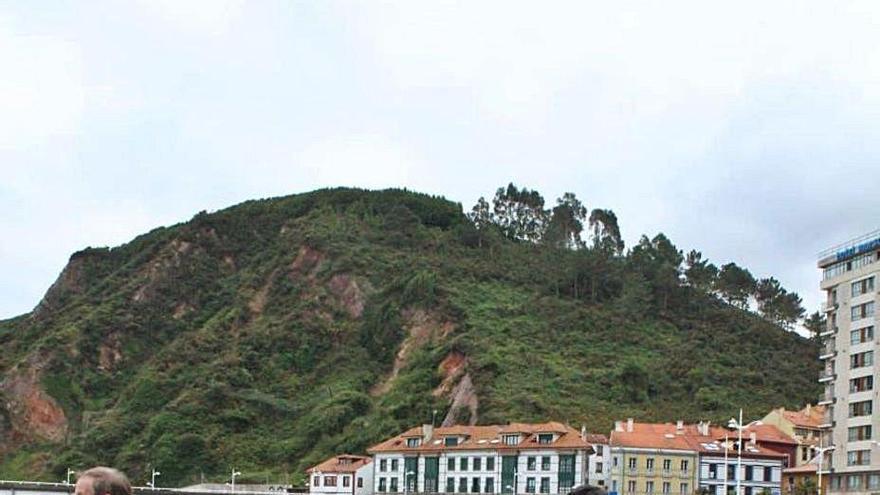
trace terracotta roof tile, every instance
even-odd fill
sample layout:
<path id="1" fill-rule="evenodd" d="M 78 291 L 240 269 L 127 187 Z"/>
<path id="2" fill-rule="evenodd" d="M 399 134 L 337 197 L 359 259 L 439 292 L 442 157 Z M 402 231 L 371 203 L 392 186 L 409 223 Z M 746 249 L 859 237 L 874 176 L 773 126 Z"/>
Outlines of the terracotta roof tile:
<path id="1" fill-rule="evenodd" d="M 796 426 L 805 428 L 818 429 L 820 425 L 824 423 L 825 406 L 809 406 L 809 411 L 807 407 L 799 411 L 791 411 L 783 410 L 782 415 L 784 418 Z"/>
<path id="2" fill-rule="evenodd" d="M 423 427 L 416 427 L 373 446 L 368 449 L 368 453 L 385 452 L 414 452 L 452 450 L 495 449 L 501 450 L 510 449 L 573 448 L 590 448 L 591 444 L 583 439 L 577 430 L 558 422 L 536 424 L 516 423 L 504 425 L 434 427 L 431 439 L 415 447 L 407 447 L 406 437 L 424 437 Z M 515 445 L 507 445 L 502 442 L 502 435 L 520 433 L 521 441 Z M 557 435 L 556 440 L 549 444 L 538 444 L 539 433 L 553 433 Z M 443 438 L 451 436 L 462 437 L 456 446 L 446 446 Z"/>
<path id="3" fill-rule="evenodd" d="M 369 457 L 365 456 L 343 454 L 328 459 L 315 466 L 311 467 L 306 470 L 307 473 L 317 472 L 332 473 L 349 473 L 354 472 L 361 467 L 368 464 L 373 460 Z"/>
<path id="4" fill-rule="evenodd" d="M 724 453 L 723 442 L 718 442 L 728 435 L 730 440 L 736 439 L 737 433 L 717 426 L 706 426 L 703 431 L 698 425 L 688 424 L 679 428 L 676 424 L 664 423 L 633 423 L 632 431 L 627 431 L 627 425 L 623 425 L 624 431 L 613 430 L 611 434 L 611 447 L 620 447 L 660 449 L 688 451 L 704 453 Z M 759 445 L 749 445 L 743 453 L 744 456 L 783 458 L 787 456 L 770 450 Z M 748 441 L 748 429 L 743 436 L 744 442 Z M 785 439 L 787 437 L 774 427 Z M 731 452 L 737 452 L 731 446 Z M 763 436 L 758 433 L 758 440 Z M 774 441 L 779 439 L 773 435 Z M 764 437 L 770 437 L 768 432 Z M 709 447 L 713 445 L 718 448 Z"/>
<path id="5" fill-rule="evenodd" d="M 799 473 L 816 473 L 818 466 L 813 463 L 809 463 L 803 465 L 785 469 L 782 471 L 786 474 Z"/>
<path id="6" fill-rule="evenodd" d="M 753 431 L 756 435 L 756 440 L 760 442 L 781 443 L 785 444 L 798 445 L 797 441 L 783 432 L 775 425 L 763 424 L 748 425 L 743 431 L 743 436 L 744 440 L 749 438 Z M 731 438 L 738 435 L 737 430 L 730 431 Z"/>

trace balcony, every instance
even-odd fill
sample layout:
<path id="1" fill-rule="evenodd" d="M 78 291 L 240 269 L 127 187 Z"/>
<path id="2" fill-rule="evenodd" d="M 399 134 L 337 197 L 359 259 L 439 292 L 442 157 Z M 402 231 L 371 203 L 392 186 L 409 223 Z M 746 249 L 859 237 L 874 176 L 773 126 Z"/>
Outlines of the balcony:
<path id="1" fill-rule="evenodd" d="M 833 351 L 827 352 L 827 351 L 822 354 L 820 354 L 819 359 L 821 360 L 825 360 L 834 358 L 837 354 L 837 351 Z"/>
<path id="2" fill-rule="evenodd" d="M 672 474 L 671 470 L 667 469 L 663 469 L 661 472 L 661 476 L 664 477 L 671 477 L 672 475 Z"/>
<path id="3" fill-rule="evenodd" d="M 829 313 L 838 309 L 839 305 L 839 303 L 835 302 L 822 302 L 820 306 L 822 312 L 825 313 Z"/>
<path id="4" fill-rule="evenodd" d="M 825 383 L 833 381 L 837 375 L 833 372 L 827 370 L 820 373 L 818 381 L 820 383 Z"/>
<path id="5" fill-rule="evenodd" d="M 836 334 L 838 330 L 838 326 L 832 326 L 834 327 L 830 327 L 826 330 L 820 333 L 819 332 L 819 337 L 822 338 L 830 336 Z"/>

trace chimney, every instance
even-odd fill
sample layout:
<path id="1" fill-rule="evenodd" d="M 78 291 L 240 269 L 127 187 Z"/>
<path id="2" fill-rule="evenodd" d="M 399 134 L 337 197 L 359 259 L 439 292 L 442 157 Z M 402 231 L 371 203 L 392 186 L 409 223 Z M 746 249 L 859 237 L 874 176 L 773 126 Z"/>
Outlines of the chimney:
<path id="1" fill-rule="evenodd" d="M 623 432 L 624 430 L 622 421 L 616 421 L 614 422 L 615 426 L 615 431 L 619 432 Z"/>
<path id="2" fill-rule="evenodd" d="M 632 418 L 628 418 L 627 421 L 627 431 L 632 433 L 634 424 L 634 419 Z"/>
<path id="3" fill-rule="evenodd" d="M 807 403 L 805 410 L 806 415 L 809 416 L 811 413 L 811 404 L 809 403 Z"/>
<path id="4" fill-rule="evenodd" d="M 749 435 L 749 441 L 752 445 L 756 444 L 756 432 L 752 431 Z"/>
<path id="5" fill-rule="evenodd" d="M 581 428 L 581 433 L 580 431 L 581 439 L 582 441 L 586 441 L 586 429 L 585 425 L 582 425 Z"/>
<path id="6" fill-rule="evenodd" d="M 433 434 L 433 424 L 422 424 L 423 440 L 423 444 L 426 444 L 431 441 Z"/>
<path id="7" fill-rule="evenodd" d="M 684 423 L 683 420 L 677 420 L 676 425 L 676 431 L 680 433 L 682 432 L 684 427 Z"/>

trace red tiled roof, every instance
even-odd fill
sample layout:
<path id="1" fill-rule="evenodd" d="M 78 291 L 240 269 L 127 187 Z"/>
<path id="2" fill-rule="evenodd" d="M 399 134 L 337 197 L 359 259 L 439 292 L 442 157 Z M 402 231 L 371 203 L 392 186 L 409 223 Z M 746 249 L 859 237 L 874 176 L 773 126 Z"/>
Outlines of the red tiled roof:
<path id="1" fill-rule="evenodd" d="M 809 412 L 807 407 L 799 411 L 792 411 L 782 410 L 782 416 L 794 425 L 798 427 L 814 429 L 818 429 L 820 425 L 824 423 L 825 406 L 809 406 Z"/>
<path id="2" fill-rule="evenodd" d="M 816 473 L 818 466 L 813 462 L 803 465 L 785 469 L 782 471 L 786 474 L 803 473 Z"/>
<path id="3" fill-rule="evenodd" d="M 706 454 L 710 453 L 723 455 L 724 449 L 722 440 L 728 435 L 730 440 L 736 439 L 736 433 L 717 426 L 705 426 L 705 430 L 701 430 L 700 426 L 691 424 L 683 425 L 680 429 L 676 424 L 633 423 L 632 431 L 628 431 L 625 423 L 623 427 L 624 431 L 613 430 L 611 434 L 611 446 L 618 447 L 662 449 L 698 452 Z M 783 458 L 788 456 L 773 451 L 758 445 L 747 445 L 742 456 Z M 745 444 L 749 440 L 748 431 L 744 431 L 743 439 Z M 707 445 L 717 445 L 718 449 L 712 449 Z M 736 453 L 735 449 L 731 448 L 731 452 Z M 759 433 L 758 439 L 762 438 Z M 704 435 L 704 431 L 709 434 Z"/>
<path id="4" fill-rule="evenodd" d="M 607 436 L 603 434 L 591 433 L 586 433 L 585 439 L 588 443 L 593 444 L 599 444 L 608 445 L 609 441 Z"/>
<path id="5" fill-rule="evenodd" d="M 317 465 L 307 469 L 307 473 L 317 472 L 336 473 L 349 473 L 354 472 L 361 467 L 369 463 L 373 460 L 368 456 L 351 455 L 344 454 L 336 456 L 326 460 Z"/>
<path id="6" fill-rule="evenodd" d="M 584 449 L 592 447 L 590 443 L 582 438 L 577 430 L 558 422 L 536 424 L 514 423 L 506 425 L 434 427 L 431 437 L 427 442 L 422 442 L 416 447 L 407 447 L 406 438 L 424 437 L 423 427 L 412 428 L 401 434 L 368 448 L 368 453 L 385 452 L 414 452 L 452 450 L 495 449 L 499 450 L 510 449 L 522 449 L 563 448 Z M 520 433 L 521 441 L 515 445 L 505 445 L 502 440 L 502 435 Z M 558 437 L 551 444 L 538 444 L 539 433 L 555 433 Z M 462 437 L 456 446 L 446 446 L 443 439 L 450 436 Z"/>
<path id="7" fill-rule="evenodd" d="M 752 432 L 756 433 L 756 438 L 757 442 L 781 443 L 785 444 L 798 445 L 797 441 L 783 432 L 775 425 L 763 424 L 752 424 L 743 429 L 743 440 L 749 439 Z M 738 432 L 735 429 L 728 434 L 732 438 L 738 436 Z"/>
<path id="8" fill-rule="evenodd" d="M 633 423 L 631 432 L 625 424 L 622 431 L 615 430 L 611 432 L 610 442 L 612 446 L 639 448 L 649 448 L 679 450 L 694 450 L 686 436 L 689 425 L 679 431 L 675 424 Z M 693 433 L 697 432 L 693 426 Z"/>

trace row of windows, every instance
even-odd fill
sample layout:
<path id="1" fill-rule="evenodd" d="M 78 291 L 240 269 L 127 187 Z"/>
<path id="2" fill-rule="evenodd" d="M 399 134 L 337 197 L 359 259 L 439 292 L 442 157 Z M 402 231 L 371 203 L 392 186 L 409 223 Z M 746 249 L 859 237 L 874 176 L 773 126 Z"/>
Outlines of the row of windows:
<path id="1" fill-rule="evenodd" d="M 826 280 L 845 273 L 849 271 L 855 270 L 872 263 L 877 260 L 880 260 L 880 252 L 875 253 L 867 253 L 856 257 L 850 260 L 836 263 L 827 267 L 823 271 L 823 279 Z"/>
<path id="2" fill-rule="evenodd" d="M 852 379 L 850 379 L 849 393 L 854 393 L 866 391 L 869 391 L 873 389 L 873 376 L 871 375 L 861 377 Z"/>
<path id="3" fill-rule="evenodd" d="M 483 457 L 473 456 L 471 457 L 464 456 L 460 457 L 447 457 L 447 471 L 482 471 L 484 466 L 486 471 L 494 471 L 496 458 L 491 456 Z M 552 464 L 552 456 L 540 456 L 540 471 L 547 471 L 551 470 Z M 529 456 L 526 458 L 527 470 L 533 471 L 537 470 L 538 457 L 534 456 Z M 379 472 L 387 472 L 389 465 L 388 459 L 379 459 Z M 390 471 L 396 472 L 400 469 L 399 459 L 390 459 Z M 567 470 L 573 471 L 574 465 Z"/>
<path id="4" fill-rule="evenodd" d="M 487 477 L 482 479 L 478 477 L 469 478 L 465 477 L 446 477 L 445 493 L 494 493 L 495 487 L 495 479 L 492 477 Z M 397 478 L 390 478 L 390 483 L 386 485 L 386 480 L 383 476 L 378 479 L 378 492 L 383 493 L 385 492 L 396 493 L 398 490 Z M 543 478 L 547 479 L 548 491 L 543 493 L 549 493 L 549 478 Z"/>
<path id="5" fill-rule="evenodd" d="M 645 458 L 645 466 L 646 470 L 651 471 L 655 468 L 655 459 L 651 457 Z M 628 467 L 631 471 L 637 469 L 637 457 L 630 457 L 628 460 Z M 663 459 L 662 468 L 665 472 L 671 470 L 672 463 L 672 459 Z M 689 468 L 689 460 L 685 459 L 680 461 L 680 470 L 686 472 Z M 612 465 L 617 466 L 617 457 L 614 457 Z"/>
<path id="6" fill-rule="evenodd" d="M 855 466 L 870 465 L 870 450 L 856 450 L 847 452 L 847 466 Z"/>
<path id="7" fill-rule="evenodd" d="M 851 321 L 857 321 L 866 318 L 873 317 L 875 312 L 875 305 L 874 301 L 870 301 L 865 303 L 857 305 L 851 307 Z"/>
<path id="8" fill-rule="evenodd" d="M 867 425 L 863 426 L 849 427 L 848 430 L 848 441 L 855 441 L 870 440 L 872 437 L 872 425 Z"/>
<path id="9" fill-rule="evenodd" d="M 853 330 L 850 333 L 851 341 L 851 345 L 856 345 L 858 344 L 872 341 L 874 338 L 874 327 L 872 326 L 862 328 Z"/>
<path id="10" fill-rule="evenodd" d="M 769 466 L 759 466 L 745 465 L 743 480 L 750 481 L 772 481 L 772 468 Z M 723 472 L 722 464 L 709 464 L 709 479 L 721 479 L 719 476 L 719 471 Z M 736 465 L 730 464 L 727 467 L 727 480 L 736 480 Z"/>
<path id="11" fill-rule="evenodd" d="M 853 402 L 849 404 L 849 417 L 867 416 L 872 414 L 872 400 L 866 400 L 868 401 Z"/>
<path id="12" fill-rule="evenodd" d="M 637 484 L 635 480 L 631 480 L 627 482 L 627 493 L 636 493 L 637 489 Z M 679 483 L 679 494 L 684 495 L 691 495 L 689 492 L 689 487 L 688 483 Z M 671 482 L 663 482 L 661 486 L 661 493 L 666 494 L 671 494 Z M 645 484 L 645 493 L 655 493 L 655 485 L 653 481 L 647 481 Z M 616 491 L 616 479 L 612 484 L 613 486 L 612 491 Z"/>
<path id="13" fill-rule="evenodd" d="M 456 471 L 456 459 L 458 459 L 458 471 L 469 471 L 469 459 L 471 459 L 472 470 L 477 471 L 482 470 L 483 462 L 483 457 L 471 457 L 473 458 L 465 457 L 447 457 L 447 471 Z M 485 469 L 492 472 L 495 468 L 495 457 L 485 457 Z M 528 459 L 534 460 L 534 457 Z"/>
<path id="14" fill-rule="evenodd" d="M 839 491 L 843 490 L 845 484 L 847 490 L 853 491 L 862 489 L 863 486 L 867 486 L 868 490 L 875 490 L 880 489 L 880 474 L 870 474 L 866 477 L 861 474 L 852 474 L 848 475 L 836 475 L 831 477 L 830 486 L 832 491 Z"/>
<path id="15" fill-rule="evenodd" d="M 869 293 L 874 291 L 874 276 L 873 276 L 857 281 L 851 283 L 851 293 L 852 297 L 856 297 L 860 295 Z"/>
<path id="16" fill-rule="evenodd" d="M 858 353 L 850 355 L 850 368 L 852 369 L 870 366 L 874 365 L 873 364 L 873 351 L 865 351 L 867 352 Z"/>
<path id="17" fill-rule="evenodd" d="M 337 487 L 337 476 L 333 475 L 325 475 L 323 478 L 323 485 L 326 487 Z M 312 487 L 321 487 L 321 476 L 315 475 L 312 479 Z M 349 487 L 352 479 L 348 476 L 342 476 L 342 487 Z M 363 477 L 357 477 L 357 488 L 363 488 Z"/>

